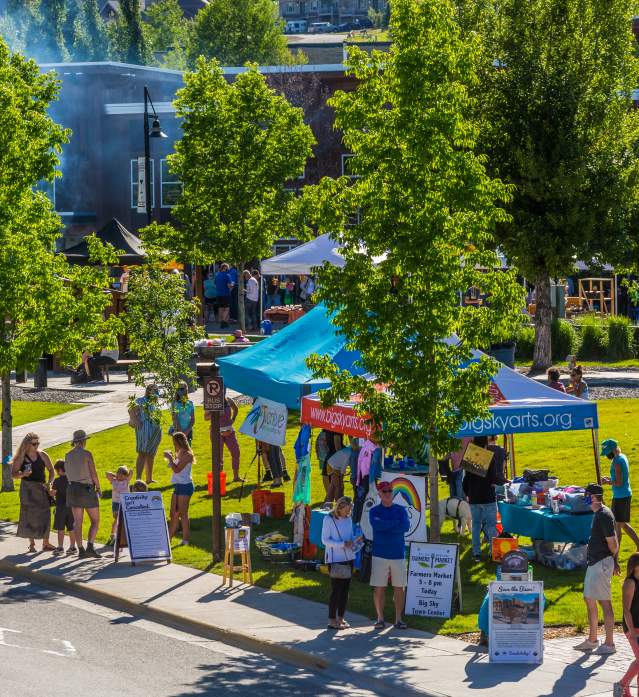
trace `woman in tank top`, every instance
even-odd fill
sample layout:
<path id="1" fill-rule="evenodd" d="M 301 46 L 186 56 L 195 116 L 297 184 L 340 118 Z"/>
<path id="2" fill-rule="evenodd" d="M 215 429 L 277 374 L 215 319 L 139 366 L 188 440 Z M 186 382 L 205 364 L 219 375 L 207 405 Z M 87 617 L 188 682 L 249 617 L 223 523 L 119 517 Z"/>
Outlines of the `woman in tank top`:
<path id="1" fill-rule="evenodd" d="M 623 629 L 627 639 L 634 653 L 635 659 L 621 680 L 614 684 L 613 697 L 630 697 L 630 683 L 636 676 L 639 682 L 639 561 L 639 552 L 630 556 L 627 565 L 627 572 L 622 589 L 623 615 Z"/>
<path id="2" fill-rule="evenodd" d="M 72 443 L 73 447 L 65 456 L 65 470 L 69 483 L 67 493 L 67 505 L 72 508 L 74 519 L 74 530 L 80 558 L 102 556 L 93 548 L 99 525 L 99 498 L 101 494 L 100 486 L 92 453 L 86 449 L 87 433 L 82 430 L 76 430 L 73 435 Z M 86 550 L 82 543 L 83 538 L 82 533 L 84 515 L 85 509 L 90 520 L 90 526 L 87 538 L 87 545 Z"/>
<path id="3" fill-rule="evenodd" d="M 35 539 L 43 539 L 42 551 L 52 551 L 56 548 L 49 543 L 49 535 L 51 514 L 50 510 L 49 489 L 55 475 L 50 458 L 46 453 L 38 449 L 39 443 L 39 437 L 34 433 L 28 433 L 23 439 L 12 461 L 12 477 L 20 480 L 20 511 L 17 535 L 30 540 L 29 552 L 36 553 Z"/>
<path id="4" fill-rule="evenodd" d="M 172 540 L 180 523 L 182 530 L 182 545 L 189 545 L 190 526 L 189 517 L 189 507 L 190 499 L 194 492 L 194 485 L 192 477 L 192 467 L 195 462 L 194 456 L 187 438 L 183 432 L 177 432 L 172 435 L 175 454 L 168 450 L 164 451 L 164 455 L 172 471 L 171 482 L 174 487 L 174 491 L 171 502 L 169 530 L 169 536 Z"/>

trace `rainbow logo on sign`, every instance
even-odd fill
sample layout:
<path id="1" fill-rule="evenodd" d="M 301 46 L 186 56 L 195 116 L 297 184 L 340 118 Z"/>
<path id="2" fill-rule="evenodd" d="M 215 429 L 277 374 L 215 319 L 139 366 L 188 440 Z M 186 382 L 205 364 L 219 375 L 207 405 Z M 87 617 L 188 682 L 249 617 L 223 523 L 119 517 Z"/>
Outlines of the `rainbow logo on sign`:
<path id="1" fill-rule="evenodd" d="M 419 495 L 413 483 L 404 477 L 397 477 L 390 483 L 393 490 L 393 500 L 399 493 L 402 497 L 408 506 L 417 510 L 417 511 L 421 511 L 421 503 Z"/>

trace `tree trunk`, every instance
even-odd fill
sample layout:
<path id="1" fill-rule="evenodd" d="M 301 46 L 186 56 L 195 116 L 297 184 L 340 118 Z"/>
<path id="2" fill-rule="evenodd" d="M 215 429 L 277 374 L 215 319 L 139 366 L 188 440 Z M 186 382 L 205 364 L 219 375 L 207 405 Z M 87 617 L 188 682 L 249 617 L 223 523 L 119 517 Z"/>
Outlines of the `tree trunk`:
<path id="1" fill-rule="evenodd" d="M 552 321 L 552 312 L 550 292 L 550 278 L 546 275 L 540 275 L 535 280 L 536 305 L 535 320 L 535 342 L 532 371 L 543 371 L 552 365 L 551 327 Z"/>
<path id="2" fill-rule="evenodd" d="M 430 517 L 430 529 L 429 542 L 440 542 L 440 531 L 441 523 L 439 517 L 439 497 L 438 493 L 439 479 L 439 468 L 437 460 L 434 455 L 431 448 L 429 446 L 429 485 Z"/>
<path id="3" fill-rule="evenodd" d="M 242 262 L 240 262 L 235 265 L 238 270 L 238 281 L 237 285 L 238 301 L 238 319 L 240 327 L 243 333 L 246 333 L 245 303 L 244 285 L 243 272 L 244 266 Z"/>
<path id="4" fill-rule="evenodd" d="M 14 483 L 11 474 L 11 466 L 8 462 L 9 458 L 12 454 L 12 421 L 10 372 L 2 374 L 2 492 L 14 491 Z"/>

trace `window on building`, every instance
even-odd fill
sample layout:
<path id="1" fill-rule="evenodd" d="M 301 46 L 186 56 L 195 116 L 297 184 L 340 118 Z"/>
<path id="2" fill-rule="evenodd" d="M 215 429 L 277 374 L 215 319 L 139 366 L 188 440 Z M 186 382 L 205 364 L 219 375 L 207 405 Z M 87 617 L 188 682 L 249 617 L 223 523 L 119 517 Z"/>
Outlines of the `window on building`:
<path id="1" fill-rule="evenodd" d="M 273 246 L 273 255 L 279 255 L 284 253 L 299 246 L 302 243 L 298 240 L 294 239 L 281 239 L 277 240 Z"/>
<path id="2" fill-rule="evenodd" d="M 297 9 L 295 4 L 293 3 L 288 3 L 286 6 L 286 12 L 288 15 L 292 15 L 297 14 Z"/>
<path id="3" fill-rule="evenodd" d="M 361 222 L 361 208 L 357 208 L 357 210 L 349 215 L 346 223 L 346 227 L 351 227 L 357 225 Z"/>
<path id="4" fill-rule="evenodd" d="M 351 168 L 352 164 L 352 159 L 356 156 L 352 154 L 342 154 L 341 158 L 342 164 L 342 176 L 346 176 L 352 179 L 359 178 L 359 175 L 353 173 Z"/>
<path id="5" fill-rule="evenodd" d="M 138 194 L 138 174 L 137 159 L 131 159 L 130 164 L 130 175 L 131 197 L 131 208 L 137 208 Z M 155 207 L 155 192 L 154 169 L 154 159 L 150 159 L 150 163 L 151 177 L 150 175 L 151 189 L 151 208 Z"/>
<path id="6" fill-rule="evenodd" d="M 171 208 L 175 206 L 183 192 L 183 183 L 178 179 L 176 175 L 170 172 L 169 164 L 166 159 L 161 159 L 161 207 L 166 208 Z"/>

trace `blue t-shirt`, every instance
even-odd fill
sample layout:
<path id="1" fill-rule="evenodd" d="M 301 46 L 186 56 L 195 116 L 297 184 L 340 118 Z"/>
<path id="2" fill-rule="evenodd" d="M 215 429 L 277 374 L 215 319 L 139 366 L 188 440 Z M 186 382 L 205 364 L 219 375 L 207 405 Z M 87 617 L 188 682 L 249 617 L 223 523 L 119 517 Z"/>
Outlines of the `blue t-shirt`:
<path id="1" fill-rule="evenodd" d="M 230 274 L 228 272 L 218 271 L 215 277 L 215 283 L 218 297 L 230 297 L 231 292 L 228 286 L 232 281 Z"/>
<path id="2" fill-rule="evenodd" d="M 238 281 L 238 272 L 236 268 L 235 267 L 231 267 L 228 272 L 234 285 L 236 285 Z"/>
<path id="3" fill-rule="evenodd" d="M 370 509 L 369 517 L 373 533 L 372 555 L 384 559 L 405 559 L 405 534 L 409 529 L 409 520 L 405 507 L 396 504 L 386 507 L 380 503 Z"/>
<path id="4" fill-rule="evenodd" d="M 620 454 L 611 460 L 610 476 L 611 480 L 615 481 L 612 487 L 612 494 L 614 499 L 629 498 L 632 494 L 632 492 L 629 481 L 629 464 L 625 454 Z M 621 472 L 621 481 L 616 483 L 615 479 L 615 464 L 618 464 Z"/>
<path id="5" fill-rule="evenodd" d="M 194 406 L 192 401 L 187 399 L 186 401 L 173 401 L 173 412 L 176 414 L 179 427 L 182 432 L 186 434 L 186 430 L 190 426 L 191 420 L 194 413 Z"/>

